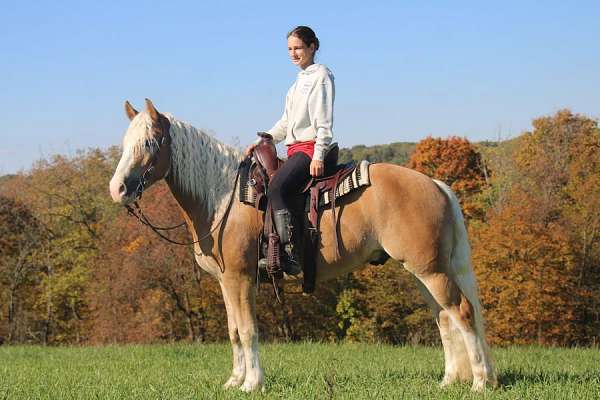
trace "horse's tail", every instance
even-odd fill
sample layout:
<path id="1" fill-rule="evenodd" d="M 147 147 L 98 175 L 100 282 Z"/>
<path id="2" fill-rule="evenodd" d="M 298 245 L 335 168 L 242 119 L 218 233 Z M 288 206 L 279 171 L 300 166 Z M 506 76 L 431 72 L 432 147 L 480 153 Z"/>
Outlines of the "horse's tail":
<path id="1" fill-rule="evenodd" d="M 433 180 L 443 191 L 446 194 L 451 206 L 453 223 L 453 235 L 454 239 L 450 261 L 450 272 L 456 283 L 464 295 L 466 296 L 474 310 L 477 329 L 479 332 L 483 332 L 483 321 L 481 315 L 481 307 L 478 292 L 476 278 L 473 269 L 471 258 L 471 249 L 465 224 L 459 201 L 450 187 L 444 183 L 438 180 Z"/>
<path id="2" fill-rule="evenodd" d="M 483 339 L 482 342 L 487 359 L 491 361 L 489 349 L 485 340 L 485 331 L 481 303 L 480 303 L 477 283 L 473 268 L 471 257 L 471 249 L 465 224 L 459 201 L 454 193 L 449 186 L 439 180 L 434 180 L 435 182 L 446 195 L 451 206 L 453 225 L 453 241 L 449 272 L 452 278 L 471 305 L 473 309 L 475 328 L 478 336 Z"/>

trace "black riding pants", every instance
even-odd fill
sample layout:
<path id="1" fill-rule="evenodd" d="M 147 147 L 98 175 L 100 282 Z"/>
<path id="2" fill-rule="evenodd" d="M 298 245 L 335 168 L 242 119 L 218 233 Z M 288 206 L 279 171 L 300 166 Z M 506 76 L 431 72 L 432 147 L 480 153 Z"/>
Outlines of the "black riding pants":
<path id="1" fill-rule="evenodd" d="M 302 152 L 296 152 L 280 167 L 274 175 L 270 183 L 268 195 L 274 211 L 284 209 L 290 209 L 293 213 L 297 214 L 301 199 L 301 191 L 306 185 L 310 178 L 310 168 L 311 158 L 306 154 Z"/>

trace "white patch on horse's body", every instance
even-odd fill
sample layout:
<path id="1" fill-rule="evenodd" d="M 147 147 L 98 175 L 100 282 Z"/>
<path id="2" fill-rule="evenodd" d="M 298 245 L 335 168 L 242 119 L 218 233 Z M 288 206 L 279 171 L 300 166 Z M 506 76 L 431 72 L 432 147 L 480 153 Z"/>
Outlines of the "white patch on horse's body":
<path id="1" fill-rule="evenodd" d="M 241 390 L 247 392 L 251 392 L 258 389 L 264 390 L 263 382 L 264 380 L 264 374 L 262 368 L 260 367 L 258 345 L 258 337 L 255 333 L 251 342 L 251 346 L 245 346 L 244 351 L 245 351 L 246 371 L 245 381 L 241 387 Z"/>

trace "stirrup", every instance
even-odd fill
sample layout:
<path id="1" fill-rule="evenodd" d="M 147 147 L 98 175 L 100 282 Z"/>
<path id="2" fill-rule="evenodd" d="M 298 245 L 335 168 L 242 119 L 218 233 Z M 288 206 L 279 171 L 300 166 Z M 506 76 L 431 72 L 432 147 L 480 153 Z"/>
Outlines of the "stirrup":
<path id="1" fill-rule="evenodd" d="M 297 275 L 303 272 L 301 265 L 297 262 L 291 262 L 290 258 L 286 254 L 281 261 L 281 267 L 284 273 L 288 274 L 289 275 Z"/>
<path id="2" fill-rule="evenodd" d="M 287 275 L 294 276 L 298 275 L 303 272 L 301 266 L 296 263 L 289 263 L 284 259 L 281 263 L 281 271 Z M 258 262 L 258 269 L 261 276 L 264 274 L 268 274 L 267 269 L 267 258 L 261 258 Z M 270 280 L 263 280 L 266 282 L 270 282 Z"/>
<path id="3" fill-rule="evenodd" d="M 285 274 L 290 275 L 297 275 L 303 272 L 301 267 L 298 263 L 294 262 L 295 263 L 291 263 L 286 253 L 280 261 L 281 269 Z M 268 264 L 266 256 L 265 258 L 261 258 L 258 262 L 258 266 L 259 270 L 267 271 L 267 266 Z"/>

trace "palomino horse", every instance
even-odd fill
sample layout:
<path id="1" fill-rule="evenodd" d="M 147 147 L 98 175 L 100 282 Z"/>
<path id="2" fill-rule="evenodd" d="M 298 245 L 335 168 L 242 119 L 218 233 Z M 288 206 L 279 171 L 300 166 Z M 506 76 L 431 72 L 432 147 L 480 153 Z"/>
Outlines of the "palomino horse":
<path id="1" fill-rule="evenodd" d="M 321 225 L 321 244 L 317 261 L 317 283 L 347 273 L 385 252 L 403 264 L 416 278 L 421 290 L 432 308 L 440 332 L 445 358 L 445 373 L 441 385 L 473 379 L 472 390 L 481 391 L 487 383 L 495 386 L 497 382 L 485 336 L 477 286 L 470 258 L 470 248 L 459 203 L 449 187 L 418 172 L 391 164 L 372 164 L 370 168 L 371 185 L 348 195 L 338 203 L 340 258 L 335 257 L 333 227 L 328 222 Z M 236 171 L 243 154 L 199 130 L 166 114 L 159 113 L 147 99 L 146 110 L 139 113 L 126 101 L 125 110 L 131 122 L 123 140 L 123 154 L 110 184 L 110 193 L 115 202 L 123 204 L 133 203 L 144 188 L 161 179 L 165 179 L 179 205 L 195 243 L 194 250 L 197 263 L 219 281 L 227 313 L 228 330 L 233 352 L 233 371 L 225 387 L 239 387 L 244 391 L 263 389 L 263 372 L 259 364 L 257 321 L 255 313 L 257 240 L 261 227 L 254 208 L 230 199 L 236 189 Z M 331 210 L 325 210 L 323 218 L 329 221 Z"/>

